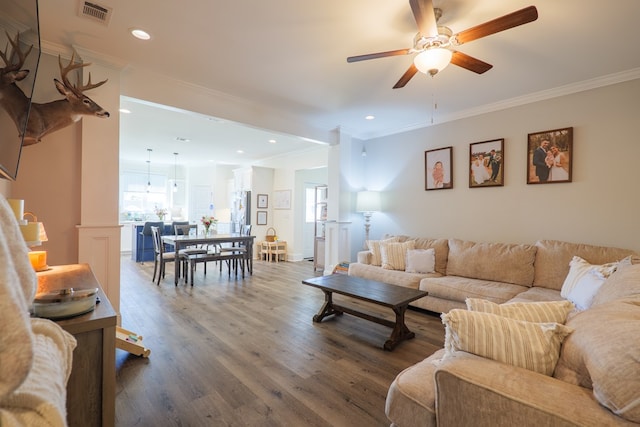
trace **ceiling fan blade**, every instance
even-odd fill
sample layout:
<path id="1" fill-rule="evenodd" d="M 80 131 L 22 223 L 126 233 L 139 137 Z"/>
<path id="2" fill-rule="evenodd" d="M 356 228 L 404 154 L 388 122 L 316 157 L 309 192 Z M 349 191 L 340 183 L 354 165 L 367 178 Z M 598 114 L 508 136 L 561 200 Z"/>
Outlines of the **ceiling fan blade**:
<path id="1" fill-rule="evenodd" d="M 489 70 L 493 67 L 492 65 L 458 51 L 454 51 L 451 59 L 451 63 L 458 66 L 478 74 L 482 74 Z"/>
<path id="2" fill-rule="evenodd" d="M 410 67 L 408 69 L 393 87 L 393 89 L 403 88 L 409 81 L 418 71 L 418 70 L 414 64 L 412 63 Z"/>
<path id="3" fill-rule="evenodd" d="M 456 39 L 456 43 L 459 45 L 493 34 L 521 25 L 534 21 L 538 18 L 538 13 L 535 6 L 530 6 L 525 8 L 492 20 L 463 31 L 453 36 Z"/>
<path id="4" fill-rule="evenodd" d="M 438 35 L 437 22 L 432 2 L 432 0 L 410 0 L 410 5 L 420 33 L 423 37 L 437 37 Z"/>
<path id="5" fill-rule="evenodd" d="M 347 62 L 349 63 L 379 58 L 393 56 L 405 55 L 410 53 L 411 49 L 401 49 L 397 50 L 376 53 L 354 56 L 348 57 Z"/>

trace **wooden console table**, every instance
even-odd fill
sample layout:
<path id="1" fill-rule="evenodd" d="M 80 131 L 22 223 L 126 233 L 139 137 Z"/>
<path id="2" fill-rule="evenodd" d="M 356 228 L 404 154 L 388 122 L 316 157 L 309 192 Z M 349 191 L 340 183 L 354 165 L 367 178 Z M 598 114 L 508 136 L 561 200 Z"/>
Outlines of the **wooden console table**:
<path id="1" fill-rule="evenodd" d="M 100 301 L 92 311 L 83 315 L 56 321 L 60 326 L 76 338 L 78 346 L 74 349 L 72 370 L 67 386 L 67 418 L 69 427 L 101 426 L 112 427 L 115 423 L 115 365 L 116 313 L 87 263 L 73 265 L 53 266 L 50 270 L 38 273 L 39 287 L 49 290 L 64 288 L 97 288 Z"/>

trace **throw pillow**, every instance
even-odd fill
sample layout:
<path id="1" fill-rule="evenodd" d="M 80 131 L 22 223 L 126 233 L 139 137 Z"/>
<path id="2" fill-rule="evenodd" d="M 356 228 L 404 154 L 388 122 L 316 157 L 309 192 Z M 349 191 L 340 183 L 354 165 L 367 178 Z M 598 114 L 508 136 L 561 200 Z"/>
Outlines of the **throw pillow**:
<path id="1" fill-rule="evenodd" d="M 367 240 L 366 242 L 369 249 L 371 253 L 371 265 L 376 266 L 381 266 L 382 260 L 381 262 L 380 242 L 398 242 L 398 237 L 392 237 L 392 238 L 381 240 Z"/>
<path id="2" fill-rule="evenodd" d="M 579 285 L 581 280 L 591 271 L 594 270 L 598 271 L 606 278 L 612 274 L 618 266 L 618 262 L 614 262 L 600 265 L 591 264 L 585 260 L 575 255 L 569 263 L 570 269 L 566 277 L 561 290 L 561 296 L 566 299 L 574 287 Z M 592 278 L 588 278 L 585 280 L 589 280 Z"/>
<path id="3" fill-rule="evenodd" d="M 577 310 L 582 311 L 588 309 L 592 304 L 595 296 L 607 278 L 599 271 L 595 270 L 591 270 L 587 272 L 571 290 L 567 296 L 568 300 L 575 304 Z"/>
<path id="4" fill-rule="evenodd" d="M 543 323 L 550 322 L 564 324 L 568 315 L 574 308 L 573 304 L 569 301 L 520 302 L 499 304 L 486 300 L 477 298 L 466 298 L 467 309 L 471 311 L 485 312 L 523 321 Z"/>
<path id="5" fill-rule="evenodd" d="M 429 249 L 418 249 L 408 250 L 406 256 L 406 272 L 411 273 L 431 273 L 435 272 L 435 249 L 431 248 Z"/>
<path id="6" fill-rule="evenodd" d="M 572 330 L 566 326 L 556 323 L 536 323 L 517 320 L 488 313 L 468 311 L 463 309 L 454 309 L 441 316 L 445 327 L 445 357 L 452 357 L 456 351 L 463 351 L 511 365 L 527 369 L 546 375 L 551 376 L 558 360 L 561 344 L 564 339 Z"/>
<path id="7" fill-rule="evenodd" d="M 380 247 L 382 262 L 382 268 L 392 270 L 405 270 L 405 261 L 407 250 L 413 250 L 415 246 L 415 241 L 411 240 L 406 242 L 398 243 L 393 243 L 381 242 Z"/>

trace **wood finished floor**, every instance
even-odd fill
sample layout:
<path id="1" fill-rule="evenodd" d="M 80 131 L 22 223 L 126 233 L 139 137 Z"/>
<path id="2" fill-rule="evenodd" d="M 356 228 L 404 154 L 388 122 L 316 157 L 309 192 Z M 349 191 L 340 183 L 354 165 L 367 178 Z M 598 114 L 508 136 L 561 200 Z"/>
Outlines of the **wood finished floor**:
<path id="1" fill-rule="evenodd" d="M 384 407 L 388 386 L 401 370 L 423 359 L 443 345 L 444 330 L 439 317 L 420 311 L 407 310 L 406 323 L 417 337 L 402 343 L 392 352 L 381 350 L 392 329 L 352 316 L 329 317 L 319 324 L 311 322 L 324 300 L 321 290 L 300 284 L 302 280 L 315 275 L 310 261 L 271 263 L 262 260 L 254 262 L 254 275 L 243 279 L 228 278 L 225 270 L 221 276 L 216 267 L 210 263 L 206 277 L 200 264 L 197 269 L 194 287 L 181 283 L 174 287 L 172 263 L 160 287 L 151 282 L 153 263 L 136 264 L 123 254 L 121 266 L 121 304 L 122 326 L 143 336 L 145 345 L 152 350 L 147 360 L 117 349 L 116 426 L 389 426 Z M 373 313 L 393 319 L 392 311 L 336 296 L 335 301 L 347 302 Z"/>

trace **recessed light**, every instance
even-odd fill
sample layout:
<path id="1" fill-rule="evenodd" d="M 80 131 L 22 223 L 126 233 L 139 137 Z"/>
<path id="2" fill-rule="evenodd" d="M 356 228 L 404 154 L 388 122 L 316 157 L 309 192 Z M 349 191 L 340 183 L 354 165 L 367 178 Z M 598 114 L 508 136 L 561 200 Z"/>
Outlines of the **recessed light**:
<path id="1" fill-rule="evenodd" d="M 366 116 L 365 117 L 366 120 L 371 120 L 375 119 L 375 116 L 371 115 L 368 115 Z"/>
<path id="2" fill-rule="evenodd" d="M 237 153 L 240 154 L 244 154 L 244 151 L 242 150 L 237 150 Z"/>
<path id="3" fill-rule="evenodd" d="M 274 139 L 270 139 L 268 142 L 272 144 L 274 144 L 278 142 Z"/>
<path id="4" fill-rule="evenodd" d="M 138 28 L 134 28 L 130 30 L 130 31 L 133 36 L 141 40 L 149 40 L 151 39 L 151 35 L 146 31 L 142 29 Z"/>
<path id="5" fill-rule="evenodd" d="M 130 114 L 131 112 L 131 111 L 125 108 L 121 108 L 120 110 L 119 108 L 119 112 L 125 114 Z"/>

